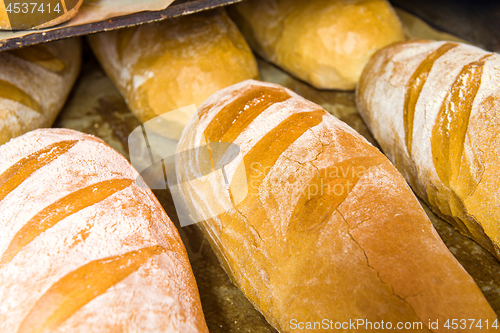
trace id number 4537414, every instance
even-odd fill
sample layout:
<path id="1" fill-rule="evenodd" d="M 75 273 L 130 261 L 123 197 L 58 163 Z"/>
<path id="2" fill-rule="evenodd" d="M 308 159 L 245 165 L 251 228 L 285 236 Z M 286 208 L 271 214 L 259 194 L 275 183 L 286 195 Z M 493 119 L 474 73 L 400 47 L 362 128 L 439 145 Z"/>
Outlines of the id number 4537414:
<path id="1" fill-rule="evenodd" d="M 470 329 L 474 328 L 485 329 L 493 328 L 497 329 L 499 328 L 498 319 L 496 319 L 492 322 L 487 320 L 465 319 L 448 319 L 444 325 L 445 328 L 454 330 L 461 329 Z"/>
<path id="2" fill-rule="evenodd" d="M 54 5 L 49 3 L 50 4 L 38 3 L 35 2 L 31 3 L 9 3 L 6 9 L 7 13 L 19 14 L 20 13 L 26 14 L 45 13 L 45 12 L 50 13 L 59 13 L 64 10 L 60 6 L 60 2 Z"/>

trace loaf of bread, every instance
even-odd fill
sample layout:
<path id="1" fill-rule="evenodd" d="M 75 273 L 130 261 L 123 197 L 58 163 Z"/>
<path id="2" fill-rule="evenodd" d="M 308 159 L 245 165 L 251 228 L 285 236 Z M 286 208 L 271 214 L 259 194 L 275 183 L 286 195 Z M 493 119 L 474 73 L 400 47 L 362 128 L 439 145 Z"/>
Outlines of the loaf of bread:
<path id="1" fill-rule="evenodd" d="M 183 132 L 179 145 L 176 163 L 178 188 L 195 215 L 207 218 L 200 225 L 210 240 L 221 263 L 234 282 L 269 322 L 281 332 L 297 331 L 300 324 L 318 322 L 332 330 L 334 324 L 364 319 L 356 331 L 371 331 L 368 322 L 389 323 L 395 330 L 398 322 L 423 323 L 419 331 L 447 332 L 442 325 L 449 319 L 480 319 L 494 322 L 496 316 L 472 279 L 447 249 L 403 178 L 389 160 L 359 134 L 315 104 L 280 86 L 254 81 L 246 81 L 222 90 L 211 96 L 198 108 L 199 122 L 193 117 Z M 239 155 L 226 165 L 222 161 L 235 152 L 219 151 L 204 155 L 205 147 L 218 142 L 228 142 L 239 146 Z M 207 173 L 206 166 L 222 164 L 224 172 Z M 438 330 L 430 324 L 437 320 L 441 323 Z"/>
<path id="2" fill-rule="evenodd" d="M 81 58 L 81 43 L 79 39 L 70 39 L 62 41 L 42 44 L 0 53 L 0 145 L 12 138 L 41 127 L 50 127 L 61 110 L 77 77 L 80 70 Z"/>
<path id="3" fill-rule="evenodd" d="M 394 10 L 386 0 L 314 0 L 310 1 L 292 0 L 252 0 L 239 3 L 231 7 L 229 12 L 254 50 L 260 55 L 300 79 L 319 89 L 332 89 L 353 90 L 367 61 L 379 49 L 392 43 L 403 40 L 402 26 Z"/>
<path id="4" fill-rule="evenodd" d="M 360 113 L 383 150 L 404 176 L 417 194 L 440 216 L 452 224 L 462 233 L 472 238 L 500 259 L 500 195 L 500 135 L 500 55 L 488 52 L 472 46 L 456 43 L 418 40 L 394 45 L 378 52 L 369 62 L 364 72 L 357 91 L 357 103 Z"/>
<path id="5" fill-rule="evenodd" d="M 45 28 L 54 26 L 67 21 L 74 17 L 77 13 L 84 0 L 39 1 L 12 1 L 0 0 L 0 30 L 24 30 Z"/>
<path id="6" fill-rule="evenodd" d="M 126 159 L 99 139 L 76 131 L 63 129 L 40 129 L 21 136 L 0 147 L 0 331 L 24 333 L 61 332 L 83 333 L 96 332 L 208 332 L 205 322 L 196 285 L 186 252 L 175 227 L 152 193 Z"/>
<path id="7" fill-rule="evenodd" d="M 259 77 L 256 62 L 248 45 L 235 25 L 229 18 L 224 10 L 215 10 L 126 29 L 93 35 L 89 37 L 92 48 L 102 66 L 121 92 L 131 110 L 141 122 L 145 122 L 157 116 L 182 107 L 194 104 L 198 106 L 210 95 L 220 89 L 244 80 Z"/>

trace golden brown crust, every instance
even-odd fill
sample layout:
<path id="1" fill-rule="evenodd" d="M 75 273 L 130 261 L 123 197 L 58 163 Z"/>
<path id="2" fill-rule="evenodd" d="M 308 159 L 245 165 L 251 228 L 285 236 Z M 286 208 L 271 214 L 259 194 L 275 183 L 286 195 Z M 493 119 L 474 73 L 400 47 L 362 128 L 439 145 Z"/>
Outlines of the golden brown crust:
<path id="1" fill-rule="evenodd" d="M 192 104 L 198 106 L 215 91 L 246 79 L 258 78 L 257 65 L 252 53 L 237 28 L 224 11 L 215 10 L 206 13 L 196 14 L 132 28 L 89 36 L 89 40 L 95 53 L 104 69 L 111 78 L 125 98 L 130 108 L 142 123 L 158 115 Z"/>
<path id="2" fill-rule="evenodd" d="M 494 320 L 496 316 L 471 278 L 446 248 L 403 178 L 385 157 L 356 132 L 314 104 L 277 85 L 253 81 L 246 81 L 223 90 L 211 96 L 199 109 L 200 121 L 192 118 L 180 141 L 178 151 L 185 151 L 176 162 L 181 191 L 195 215 L 212 217 L 199 224 L 209 238 L 224 267 L 233 280 L 273 326 L 282 332 L 292 332 L 292 320 L 303 322 L 320 322 L 324 319 L 341 322 L 356 318 L 395 323 L 405 321 L 423 323 L 421 331 L 428 331 L 429 320 L 444 322 L 451 318 L 478 318 Z M 195 148 L 207 142 L 219 141 L 229 138 L 240 147 L 240 155 L 224 167 L 229 186 L 225 185 L 216 171 L 208 178 L 199 178 L 203 150 Z M 246 169 L 246 186 L 235 186 L 239 179 L 234 176 L 239 168 Z M 242 197 L 243 188 L 249 191 Z"/>
<path id="3" fill-rule="evenodd" d="M 0 53 L 0 145 L 17 136 L 38 128 L 51 126 L 62 108 L 77 77 L 80 70 L 81 58 L 81 44 L 79 39 L 75 38 L 67 40 L 37 45 L 15 50 Z"/>
<path id="4" fill-rule="evenodd" d="M 125 159 L 99 139 L 76 131 L 59 129 L 35 130 L 0 147 L 0 227 L 3 233 L 0 242 L 0 332 L 121 332 L 131 330 L 141 332 L 207 332 L 197 288 L 186 252 L 176 229 L 152 193 Z"/>
<path id="5" fill-rule="evenodd" d="M 230 13 L 255 51 L 264 57 L 300 79 L 320 89 L 331 89 L 354 90 L 364 66 L 372 54 L 381 48 L 404 38 L 401 24 L 396 14 L 388 2 L 384 0 L 359 0 L 355 1 L 327 0 L 302 1 L 297 0 L 255 0 L 242 2 L 230 7 Z"/>
<path id="6" fill-rule="evenodd" d="M 384 151 L 403 174 L 418 195 L 429 204 L 432 209 L 453 225 L 462 233 L 472 238 L 500 259 L 498 221 L 500 216 L 498 191 L 500 174 L 497 166 L 499 141 L 496 135 L 500 126 L 497 115 L 498 109 L 500 74 L 500 56 L 464 44 L 444 42 L 412 42 L 392 46 L 379 52 L 367 65 L 357 91 L 357 103 L 361 114 Z"/>

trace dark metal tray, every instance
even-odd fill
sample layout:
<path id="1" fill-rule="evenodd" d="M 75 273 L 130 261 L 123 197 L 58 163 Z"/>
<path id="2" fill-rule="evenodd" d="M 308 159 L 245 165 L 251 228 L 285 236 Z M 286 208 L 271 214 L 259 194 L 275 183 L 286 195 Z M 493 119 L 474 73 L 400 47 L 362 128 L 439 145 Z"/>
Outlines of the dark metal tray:
<path id="1" fill-rule="evenodd" d="M 169 18 L 185 15 L 235 3 L 243 0 L 175 0 L 169 7 L 164 10 L 158 11 L 147 11 L 118 17 L 103 21 L 76 26 L 47 31 L 42 30 L 22 37 L 0 40 L 0 51 L 19 48 L 30 45 L 72 37 L 81 36 L 94 33 L 113 30 L 131 26 L 163 20 Z"/>
<path id="2" fill-rule="evenodd" d="M 490 51 L 500 52 L 500 1 L 496 0 L 421 0 L 417 1 L 411 0 L 389 0 L 393 5 L 409 12 L 419 17 L 435 28 L 452 34 Z"/>

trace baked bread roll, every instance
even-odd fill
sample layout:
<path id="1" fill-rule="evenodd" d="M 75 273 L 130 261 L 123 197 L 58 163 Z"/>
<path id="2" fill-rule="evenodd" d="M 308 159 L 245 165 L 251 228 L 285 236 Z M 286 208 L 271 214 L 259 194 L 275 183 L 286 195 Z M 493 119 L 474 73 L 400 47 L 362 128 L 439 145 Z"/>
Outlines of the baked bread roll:
<path id="1" fill-rule="evenodd" d="M 126 29 L 98 34 L 89 36 L 90 44 L 105 71 L 109 75 L 124 97 L 131 111 L 143 122 L 170 111 L 193 104 L 198 106 L 209 96 L 218 90 L 246 79 L 257 78 L 258 74 L 256 62 L 246 42 L 235 25 L 223 10 L 215 10 Z"/>
<path id="2" fill-rule="evenodd" d="M 95 137 L 71 130 L 61 129 L 44 129 L 31 132 L 0 147 L 0 332 L 155 332 L 207 332 L 196 285 L 185 249 L 174 226 L 152 193 L 124 157 Z"/>
<path id="3" fill-rule="evenodd" d="M 418 40 L 395 45 L 382 50 L 371 59 L 364 72 L 357 93 L 357 104 L 364 120 L 385 153 L 403 174 L 414 190 L 438 215 L 452 224 L 462 233 L 472 238 L 500 259 L 500 198 L 498 192 L 500 185 L 500 120 L 498 116 L 500 97 L 500 55 L 486 52 L 476 47 L 458 43 Z"/>
<path id="4" fill-rule="evenodd" d="M 260 55 L 300 79 L 319 89 L 332 89 L 353 90 L 367 61 L 379 49 L 404 38 L 402 26 L 394 10 L 386 0 L 315 0 L 311 1 L 291 0 L 252 0 L 239 3 L 230 7 L 229 13 L 236 22 L 252 48 Z"/>
<path id="5" fill-rule="evenodd" d="M 74 17 L 77 13 L 84 0 L 40 1 L 19 1 L 19 2 L 0 0 L 0 30 L 24 30 L 45 28 L 54 26 L 67 21 Z"/>
<path id="6" fill-rule="evenodd" d="M 389 160 L 359 134 L 315 104 L 280 86 L 254 81 L 246 81 L 222 90 L 213 95 L 198 108 L 199 118 L 193 117 L 181 136 L 176 163 L 178 187 L 194 216 L 208 217 L 200 226 L 208 236 L 221 263 L 234 282 L 279 332 L 291 332 L 313 322 L 320 322 L 325 331 L 337 322 L 351 322 L 358 318 L 372 322 L 390 322 L 394 330 L 399 322 L 422 322 L 419 331 L 447 332 L 443 325 L 449 319 L 480 319 L 494 322 L 496 316 L 472 279 L 447 249 L 403 178 Z M 220 165 L 231 151 L 212 151 L 209 159 L 204 156 L 206 143 L 228 142 L 239 146 L 239 154 L 233 161 L 223 166 L 224 172 L 206 172 L 207 165 Z M 371 331 L 370 327 L 362 325 L 348 331 Z M 441 323 L 438 330 L 428 324 L 437 320 Z M 241 168 L 247 171 L 243 179 Z"/>
<path id="7" fill-rule="evenodd" d="M 81 43 L 79 39 L 68 39 L 66 40 L 37 45 L 0 53 L 0 145 L 12 138 L 41 127 L 50 127 L 61 110 L 80 71 L 81 57 Z"/>

